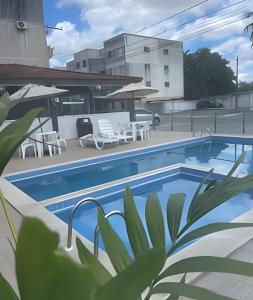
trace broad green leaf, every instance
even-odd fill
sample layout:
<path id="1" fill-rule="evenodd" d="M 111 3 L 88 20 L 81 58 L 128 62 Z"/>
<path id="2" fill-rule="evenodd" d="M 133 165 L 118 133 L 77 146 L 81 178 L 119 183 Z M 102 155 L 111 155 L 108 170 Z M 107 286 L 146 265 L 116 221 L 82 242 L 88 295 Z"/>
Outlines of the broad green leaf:
<path id="1" fill-rule="evenodd" d="M 101 233 L 106 250 L 107 253 L 116 272 L 119 273 L 121 272 L 127 267 L 131 264 L 132 260 L 122 241 L 114 230 L 109 222 L 105 217 L 101 210 L 102 209 L 98 209 L 98 219 L 99 229 Z"/>
<path id="2" fill-rule="evenodd" d="M 212 188 L 198 195 L 196 199 L 197 204 L 196 208 L 189 217 L 187 223 L 184 227 L 179 233 L 178 237 L 182 235 L 188 228 L 203 216 L 217 207 L 228 200 L 244 191 L 248 189 L 253 188 L 253 175 L 249 175 L 242 178 L 230 178 L 225 181 L 221 182 L 217 182 Z"/>
<path id="3" fill-rule="evenodd" d="M 22 224 L 19 235 L 16 250 L 16 270 L 17 278 L 21 299 L 30 300 L 43 300 L 47 299 L 62 300 L 67 300 L 72 299 L 74 294 L 76 300 L 92 299 L 98 287 L 98 285 L 91 272 L 88 268 L 76 263 L 64 252 L 58 249 L 59 239 L 58 234 L 49 230 L 41 221 L 31 218 L 25 218 Z"/>
<path id="4" fill-rule="evenodd" d="M 181 222 L 181 219 L 184 206 L 185 198 L 185 194 L 183 193 L 177 193 L 179 194 L 175 194 L 171 195 L 168 201 L 167 208 L 167 219 L 169 231 L 172 243 L 176 241 Z"/>
<path id="5" fill-rule="evenodd" d="M 206 176 L 204 177 L 202 181 L 199 185 L 194 195 L 189 208 L 188 210 L 188 214 L 187 219 L 191 218 L 190 217 L 190 215 L 192 215 L 196 209 L 197 203 L 196 199 L 198 195 L 199 195 L 201 191 L 203 186 L 207 183 L 211 176 L 212 175 L 213 175 L 214 170 L 212 167 L 212 169 L 208 171 Z"/>
<path id="6" fill-rule="evenodd" d="M 166 277 L 184 273 L 197 272 L 211 272 L 228 273 L 252 277 L 253 275 L 253 263 L 245 262 L 222 257 L 202 256 L 194 257 L 184 259 L 177 262 L 171 265 L 159 275 L 155 282 L 157 282 Z"/>
<path id="7" fill-rule="evenodd" d="M 156 248 L 161 248 L 165 250 L 166 252 L 165 235 L 164 220 L 160 204 L 156 194 L 152 193 L 149 197 L 146 203 L 145 213 L 147 226 L 152 243 L 153 247 Z"/>
<path id="8" fill-rule="evenodd" d="M 8 282 L 5 279 L 0 272 L 0 299 L 7 300 L 18 300 L 18 298 L 15 292 Z"/>
<path id="9" fill-rule="evenodd" d="M 112 278 L 112 276 L 104 266 L 99 261 L 85 246 L 79 238 L 77 236 L 76 241 L 76 243 L 78 251 L 79 258 L 83 265 L 90 269 L 93 275 L 99 283 L 101 287 L 103 285 L 107 282 Z"/>
<path id="10" fill-rule="evenodd" d="M 246 155 L 246 152 L 243 152 L 235 163 L 234 165 L 229 172 L 225 177 L 224 181 L 228 180 L 234 173 L 239 166 L 244 160 Z"/>
<path id="11" fill-rule="evenodd" d="M 140 256 L 149 249 L 149 245 L 146 233 L 140 217 L 137 210 L 130 188 L 127 187 L 124 194 L 124 211 L 127 233 L 128 233 L 128 237 L 131 247 L 136 258 Z"/>
<path id="12" fill-rule="evenodd" d="M 153 249 L 149 250 L 145 253 L 118 275 L 108 282 L 105 286 L 98 290 L 95 300 L 132 300 L 137 299 L 146 288 L 150 285 L 154 278 L 158 275 L 162 268 L 164 264 L 166 258 L 163 250 Z"/>
<path id="13" fill-rule="evenodd" d="M 206 300 L 210 299 L 215 300 L 234 300 L 234 299 L 221 295 L 218 294 L 204 288 L 193 286 L 188 284 L 172 282 L 167 282 L 169 283 L 161 283 L 155 286 L 152 292 L 152 294 L 171 294 L 185 297 L 198 300 Z"/>
<path id="14" fill-rule="evenodd" d="M 175 294 L 171 294 L 166 300 L 178 300 L 180 296 Z M 185 283 L 186 278 L 186 274 L 185 274 L 180 281 L 180 283 Z"/>
<path id="15" fill-rule="evenodd" d="M 2 125 L 6 118 L 10 109 L 12 106 L 12 104 L 7 93 L 6 93 L 0 97 L 0 126 Z"/>
<path id="16" fill-rule="evenodd" d="M 240 228 L 247 227 L 253 227 L 253 223 L 216 223 L 207 225 L 204 226 L 199 228 L 188 233 L 175 243 L 171 248 L 168 253 L 169 256 L 172 253 L 177 249 L 182 246 L 190 242 L 200 238 L 209 234 L 225 230 Z"/>
<path id="17" fill-rule="evenodd" d="M 21 119 L 17 120 L 9 125 L 0 132 L 0 150 L 1 154 L 0 161 L 0 175 L 1 175 L 5 167 L 11 158 L 22 142 L 30 136 L 34 132 L 44 124 L 47 120 L 40 125 L 29 132 L 28 131 L 34 119 L 43 109 L 34 109 L 28 113 L 23 117 Z"/>

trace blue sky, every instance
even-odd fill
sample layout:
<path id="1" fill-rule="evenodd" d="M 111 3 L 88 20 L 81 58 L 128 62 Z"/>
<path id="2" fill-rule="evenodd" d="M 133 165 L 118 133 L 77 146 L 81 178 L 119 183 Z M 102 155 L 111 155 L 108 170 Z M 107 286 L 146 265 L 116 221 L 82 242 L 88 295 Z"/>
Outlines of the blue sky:
<path id="1" fill-rule="evenodd" d="M 201 2 L 201 0 L 196 0 L 192 1 L 184 0 L 171 1 L 165 0 L 127 0 L 122 1 L 110 0 L 44 0 L 44 13 L 46 25 L 61 27 L 63 31 L 53 31 L 48 36 L 48 42 L 54 49 L 55 56 L 51 60 L 51 66 L 64 65 L 67 60 L 71 59 L 73 53 L 88 47 L 102 47 L 104 40 L 120 32 L 128 32 L 133 33 L 142 28 L 167 18 L 181 11 Z M 239 0 L 208 0 L 187 12 L 176 17 L 169 19 L 141 32 L 142 35 L 154 35 L 164 31 L 164 34 L 157 35 L 163 38 L 183 40 L 185 50 L 195 51 L 199 48 L 204 47 L 208 47 L 214 51 L 218 51 L 227 59 L 231 62 L 231 67 L 235 69 L 235 57 L 239 54 L 240 64 L 239 72 L 241 80 L 253 81 L 253 51 L 250 46 L 249 35 L 243 31 L 246 24 L 253 22 L 253 18 L 238 21 L 248 12 L 253 10 L 253 0 L 245 0 L 240 3 L 229 8 L 227 7 L 241 1 Z M 195 21 L 181 26 L 184 22 L 195 20 Z M 217 27 L 221 27 L 205 33 L 204 32 Z M 225 26 L 224 25 L 232 22 L 232 24 Z"/>

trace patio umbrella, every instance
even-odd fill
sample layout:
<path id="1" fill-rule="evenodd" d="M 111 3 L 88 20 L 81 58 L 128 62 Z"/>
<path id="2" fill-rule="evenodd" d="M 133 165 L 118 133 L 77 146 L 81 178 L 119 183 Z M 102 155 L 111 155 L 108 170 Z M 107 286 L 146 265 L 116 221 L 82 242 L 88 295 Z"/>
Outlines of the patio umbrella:
<path id="1" fill-rule="evenodd" d="M 56 87 L 49 87 L 42 85 L 30 84 L 28 84 L 23 87 L 10 96 L 10 100 L 16 102 L 14 101 L 21 102 L 35 100 L 43 98 L 47 98 L 48 102 L 49 101 L 49 97 L 51 97 L 68 92 L 68 90 L 55 88 Z M 41 121 L 39 116 L 39 122 L 41 125 Z M 41 131 L 43 131 L 42 129 L 41 127 Z"/>
<path id="2" fill-rule="evenodd" d="M 147 96 L 148 95 L 159 92 L 157 91 L 159 90 L 149 87 L 147 87 L 143 82 L 141 83 L 133 83 L 126 86 L 118 90 L 107 95 L 106 98 L 115 99 L 129 99 L 142 98 Z M 134 104 L 129 108 L 130 116 L 130 121 L 134 120 Z"/>
<path id="3" fill-rule="evenodd" d="M 130 99 L 146 97 L 148 95 L 159 92 L 158 91 L 158 90 L 151 87 L 148 87 L 143 84 L 145 83 L 132 83 L 118 90 L 107 95 L 106 94 L 106 98 L 117 99 Z"/>
<path id="4" fill-rule="evenodd" d="M 34 100 L 46 97 L 50 97 L 58 95 L 64 93 L 68 92 L 68 90 L 55 88 L 56 87 L 49 87 L 41 85 L 29 84 L 27 84 L 16 92 L 14 94 L 10 95 L 10 100 L 13 101 L 25 101 Z"/>

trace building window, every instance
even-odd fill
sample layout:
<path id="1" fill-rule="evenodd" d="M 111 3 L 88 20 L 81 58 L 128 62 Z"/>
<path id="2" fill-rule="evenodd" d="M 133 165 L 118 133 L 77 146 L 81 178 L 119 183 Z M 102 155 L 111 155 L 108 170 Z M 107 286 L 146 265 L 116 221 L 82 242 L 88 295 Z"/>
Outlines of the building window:
<path id="1" fill-rule="evenodd" d="M 168 55 L 169 53 L 168 49 L 164 49 L 163 51 L 164 55 Z"/>
<path id="2" fill-rule="evenodd" d="M 114 49 L 110 51 L 108 51 L 108 58 L 111 58 L 120 56 L 124 55 L 124 49 L 123 47 L 119 47 L 121 48 Z"/>
<path id="3" fill-rule="evenodd" d="M 76 62 L 76 69 L 80 69 L 80 62 Z"/>
<path id="4" fill-rule="evenodd" d="M 168 65 L 164 65 L 164 73 L 166 76 L 169 72 L 169 66 Z"/>
<path id="5" fill-rule="evenodd" d="M 146 85 L 147 87 L 151 87 L 151 81 L 146 81 Z"/>
<path id="6" fill-rule="evenodd" d="M 144 46 L 144 52 L 150 52 L 150 47 Z"/>
<path id="7" fill-rule="evenodd" d="M 168 81 L 165 82 L 165 87 L 169 88 L 170 86 L 170 82 Z"/>
<path id="8" fill-rule="evenodd" d="M 150 71 L 150 64 L 145 64 L 145 71 Z"/>
<path id="9" fill-rule="evenodd" d="M 86 60 L 83 60 L 82 65 L 83 63 L 83 68 L 86 68 L 87 65 Z"/>

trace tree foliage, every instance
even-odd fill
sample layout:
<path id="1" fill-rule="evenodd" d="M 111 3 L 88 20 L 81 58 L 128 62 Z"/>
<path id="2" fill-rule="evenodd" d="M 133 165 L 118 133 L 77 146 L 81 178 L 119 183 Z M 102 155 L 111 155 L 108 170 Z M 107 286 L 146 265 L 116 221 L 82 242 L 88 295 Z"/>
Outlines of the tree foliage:
<path id="1" fill-rule="evenodd" d="M 234 91 L 236 87 L 234 82 L 235 76 L 232 70 L 228 64 L 230 63 L 223 58 L 219 53 L 212 53 L 210 49 L 206 48 L 203 48 L 194 53 L 185 53 L 184 58 L 184 73 L 185 95 L 185 99 L 194 99 L 209 96 L 220 95 L 230 93 Z"/>

